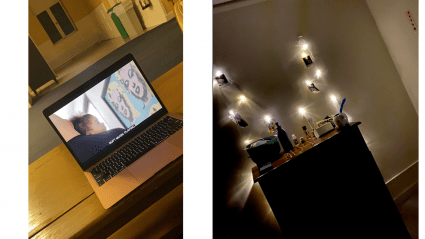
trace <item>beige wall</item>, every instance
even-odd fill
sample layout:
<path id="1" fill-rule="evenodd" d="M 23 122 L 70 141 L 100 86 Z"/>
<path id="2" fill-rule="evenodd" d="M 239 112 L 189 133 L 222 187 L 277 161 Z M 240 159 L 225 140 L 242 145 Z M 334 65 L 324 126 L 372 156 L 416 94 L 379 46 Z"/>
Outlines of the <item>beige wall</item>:
<path id="1" fill-rule="evenodd" d="M 406 12 L 410 10 L 417 27 L 419 18 L 418 11 L 418 0 L 406 0 L 402 1 L 396 0 L 366 0 L 368 5 L 374 18 L 380 32 L 393 60 L 417 113 L 418 111 L 418 31 L 414 31 Z"/>
<path id="2" fill-rule="evenodd" d="M 104 5 L 106 9 L 107 10 L 111 8 L 112 7 L 109 2 L 108 0 L 102 0 L 102 2 Z"/>
<path id="3" fill-rule="evenodd" d="M 69 15 L 72 19 L 75 23 L 76 22 L 80 20 L 90 14 L 95 8 L 99 6 L 102 2 L 101 0 L 61 0 L 61 1 Z"/>

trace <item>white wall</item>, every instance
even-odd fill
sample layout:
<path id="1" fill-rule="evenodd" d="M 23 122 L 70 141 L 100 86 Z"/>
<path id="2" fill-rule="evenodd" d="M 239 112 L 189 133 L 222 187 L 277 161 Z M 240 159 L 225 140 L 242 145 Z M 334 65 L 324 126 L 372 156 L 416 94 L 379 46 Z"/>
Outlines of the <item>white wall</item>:
<path id="1" fill-rule="evenodd" d="M 395 65 L 412 102 L 415 108 L 416 112 L 418 112 L 418 31 L 414 31 L 406 12 L 409 11 L 413 17 L 417 28 L 419 20 L 418 9 L 418 0 L 405 0 L 401 1 L 397 0 L 366 0 L 367 3 L 390 54 Z"/>
<path id="2" fill-rule="evenodd" d="M 56 112 L 54 113 L 58 116 L 64 119 L 70 119 L 74 116 L 81 114 L 79 113 L 84 113 L 84 95 L 81 95 L 75 99 L 67 105 L 63 107 Z"/>

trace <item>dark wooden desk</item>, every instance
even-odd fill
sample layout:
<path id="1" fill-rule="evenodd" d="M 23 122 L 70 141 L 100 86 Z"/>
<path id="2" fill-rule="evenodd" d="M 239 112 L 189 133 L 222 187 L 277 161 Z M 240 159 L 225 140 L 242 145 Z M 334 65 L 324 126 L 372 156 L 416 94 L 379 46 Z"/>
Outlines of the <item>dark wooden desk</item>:
<path id="1" fill-rule="evenodd" d="M 295 158 L 300 155 L 304 152 L 318 145 L 323 142 L 339 133 L 339 131 L 335 130 L 334 130 L 319 138 L 315 138 L 309 142 L 307 142 L 303 144 L 299 144 L 299 146 L 298 147 L 294 147 L 293 153 L 281 153 L 279 159 L 271 163 L 273 168 L 274 169 L 279 168 L 278 167 L 287 162 Z M 258 167 L 256 166 L 252 168 L 252 171 L 254 183 L 258 181 L 264 175 L 260 173 L 260 172 Z M 361 123 L 354 123 L 351 125 L 359 124 Z"/>
<path id="2" fill-rule="evenodd" d="M 168 165 L 143 184 L 136 189 L 115 205 L 108 209 L 103 208 L 81 169 L 63 143 L 29 166 L 29 219 L 28 238 L 89 238 L 93 237 L 100 238 L 126 238 L 130 237 L 157 238 L 169 235 L 181 235 L 183 222 L 183 155 Z M 152 83 L 153 86 L 169 112 L 183 114 L 183 62 L 175 67 Z"/>
<path id="3" fill-rule="evenodd" d="M 317 144 L 313 147 L 306 145 L 301 149 L 296 149 L 295 154 L 292 158 L 286 153 L 278 160 L 272 163 L 274 169 L 260 175 L 257 166 L 252 169 L 254 182 L 259 183 L 279 224 L 284 235 L 290 238 L 411 238 L 387 188 L 380 172 L 358 128 L 359 121 L 341 132 L 335 130 L 327 135 L 317 140 Z"/>

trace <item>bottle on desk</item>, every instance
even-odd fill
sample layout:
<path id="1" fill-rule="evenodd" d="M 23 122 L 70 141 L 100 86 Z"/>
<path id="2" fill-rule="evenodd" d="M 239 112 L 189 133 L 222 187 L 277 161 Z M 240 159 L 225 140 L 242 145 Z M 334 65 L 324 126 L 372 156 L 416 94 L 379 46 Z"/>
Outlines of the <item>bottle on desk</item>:
<path id="1" fill-rule="evenodd" d="M 303 126 L 302 128 L 306 136 L 307 140 L 311 138 L 310 132 L 307 130 L 306 126 Z"/>
<path id="2" fill-rule="evenodd" d="M 280 125 L 276 122 L 277 131 L 277 135 L 280 142 L 283 148 L 286 153 L 292 150 L 293 148 L 293 146 L 287 134 Z"/>
<path id="3" fill-rule="evenodd" d="M 298 140 L 296 136 L 295 135 L 294 133 L 292 136 L 292 140 L 293 139 L 295 145 L 298 145 Z"/>

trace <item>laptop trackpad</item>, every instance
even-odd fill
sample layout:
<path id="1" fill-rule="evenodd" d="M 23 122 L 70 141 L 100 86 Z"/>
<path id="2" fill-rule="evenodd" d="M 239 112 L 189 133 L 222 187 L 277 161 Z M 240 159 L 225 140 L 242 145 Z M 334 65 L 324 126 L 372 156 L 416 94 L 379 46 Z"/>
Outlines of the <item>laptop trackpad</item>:
<path id="1" fill-rule="evenodd" d="M 179 130 L 173 134 L 168 138 L 165 141 L 169 143 L 182 149 L 183 149 L 183 129 L 181 129 Z"/>
<path id="2" fill-rule="evenodd" d="M 175 146 L 165 141 L 144 155 L 138 160 L 126 168 L 140 183 L 144 182 L 168 164 L 183 154 L 183 149 Z"/>

